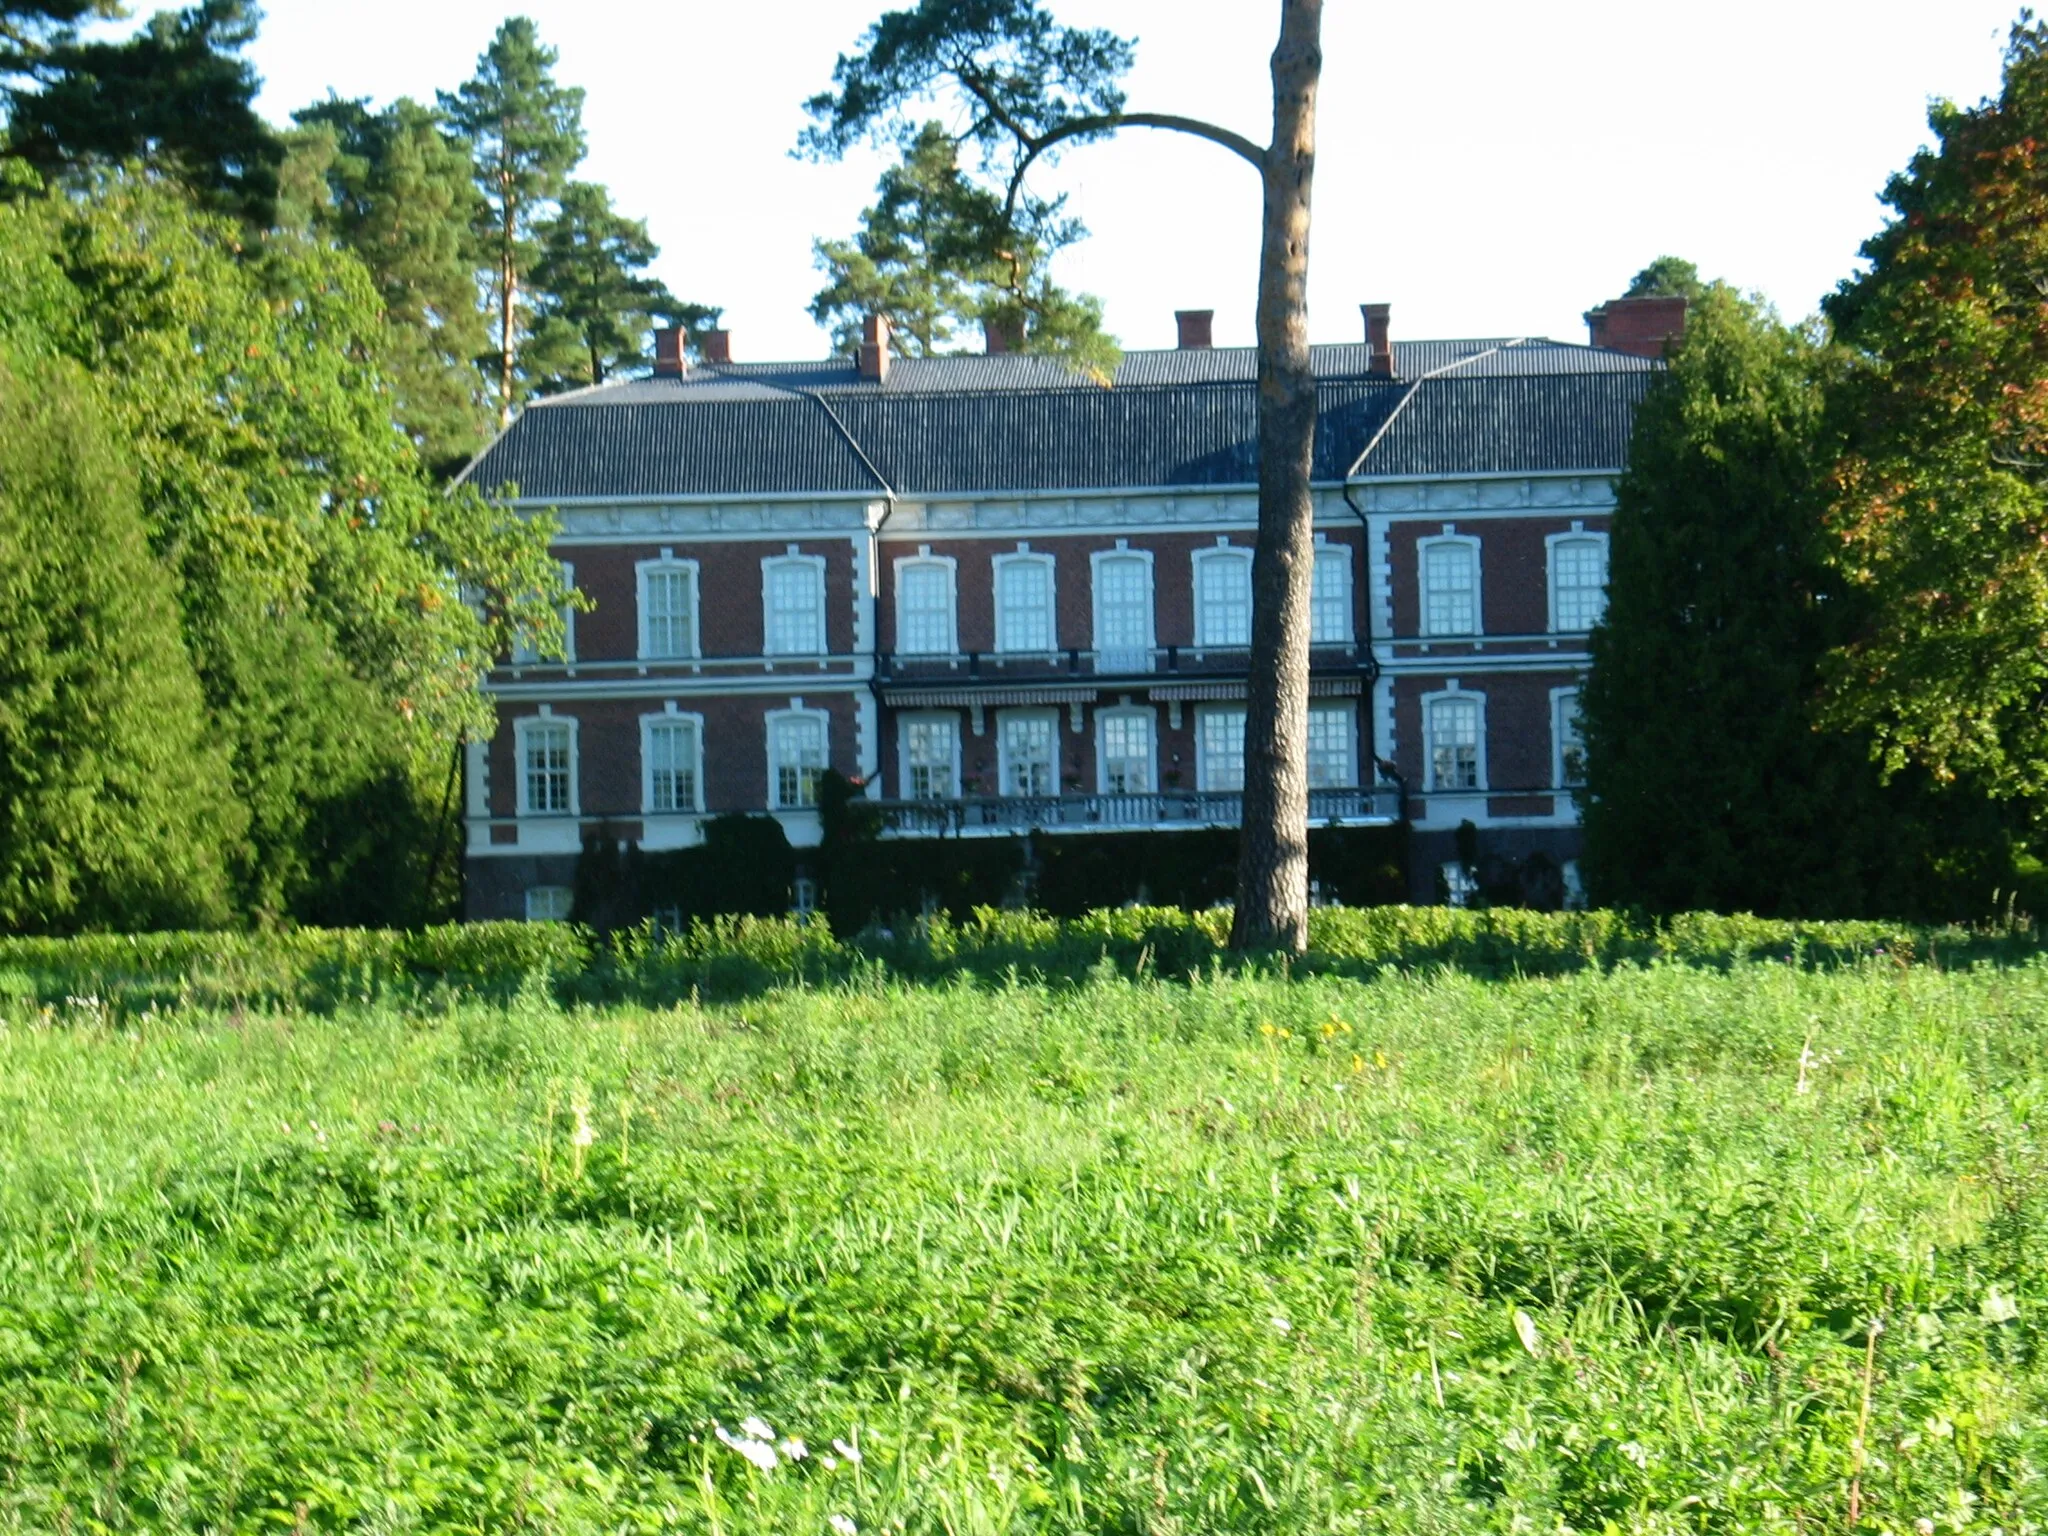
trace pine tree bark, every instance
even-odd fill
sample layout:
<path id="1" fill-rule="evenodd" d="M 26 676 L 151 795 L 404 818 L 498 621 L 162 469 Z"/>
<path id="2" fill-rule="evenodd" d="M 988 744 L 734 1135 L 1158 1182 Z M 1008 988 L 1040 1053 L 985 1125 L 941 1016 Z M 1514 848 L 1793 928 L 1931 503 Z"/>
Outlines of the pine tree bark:
<path id="1" fill-rule="evenodd" d="M 1300 952 L 1306 947 L 1308 894 L 1306 751 L 1311 590 L 1314 554 L 1311 473 L 1318 405 L 1307 331 L 1306 298 L 1322 0 L 1282 0 L 1282 32 L 1271 61 L 1275 133 L 1263 159 L 1264 216 L 1257 326 L 1259 349 L 1259 524 L 1253 563 L 1253 613 L 1244 759 L 1241 847 L 1232 947 Z"/>

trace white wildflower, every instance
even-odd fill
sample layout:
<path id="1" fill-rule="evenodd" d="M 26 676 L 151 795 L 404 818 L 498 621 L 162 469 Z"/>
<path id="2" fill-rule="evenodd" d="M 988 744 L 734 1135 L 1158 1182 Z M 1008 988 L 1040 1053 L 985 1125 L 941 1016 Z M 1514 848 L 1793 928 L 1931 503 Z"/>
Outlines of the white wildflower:
<path id="1" fill-rule="evenodd" d="M 778 1466 L 777 1454 L 772 1444 L 744 1435 L 736 1436 L 731 1434 L 721 1426 L 715 1426 L 715 1432 L 718 1439 L 763 1472 L 773 1472 Z"/>
<path id="2" fill-rule="evenodd" d="M 852 1464 L 859 1464 L 863 1458 L 857 1446 L 842 1439 L 835 1438 L 832 1443 L 835 1450 L 843 1459 Z"/>
<path id="3" fill-rule="evenodd" d="M 1534 1321 L 1524 1310 L 1516 1309 L 1513 1314 L 1514 1327 L 1520 1341 L 1527 1352 L 1533 1357 L 1540 1357 L 1542 1350 L 1541 1341 Z"/>
<path id="4" fill-rule="evenodd" d="M 836 1513 L 829 1516 L 828 1523 L 837 1536 L 857 1536 L 857 1526 L 851 1518 L 843 1514 Z"/>
<path id="5" fill-rule="evenodd" d="M 1291 1333 L 1292 1323 L 1285 1315 L 1275 1314 L 1270 1319 L 1271 1324 L 1278 1334 L 1286 1335 Z"/>
<path id="6" fill-rule="evenodd" d="M 1618 1448 L 1621 1454 L 1639 1468 L 1647 1468 L 1650 1458 L 1648 1450 L 1638 1442 L 1631 1440 L 1621 1443 Z"/>
<path id="7" fill-rule="evenodd" d="M 778 1446 L 784 1456 L 793 1462 L 805 1459 L 809 1453 L 805 1442 L 800 1438 L 792 1436 L 784 1438 Z"/>
<path id="8" fill-rule="evenodd" d="M 575 1123 L 570 1140 L 572 1146 L 579 1148 L 588 1148 L 594 1144 L 596 1137 L 594 1129 L 589 1117 L 587 1104 L 579 1101 L 572 1106 Z"/>
<path id="9" fill-rule="evenodd" d="M 1935 1529 L 1934 1521 L 1926 1517 L 1920 1517 L 1915 1520 L 1914 1527 L 1919 1536 L 1933 1536 Z"/>
<path id="10" fill-rule="evenodd" d="M 2003 1294 L 1997 1286 L 1993 1285 L 1988 1290 L 1980 1306 L 1980 1316 L 1988 1323 L 2001 1324 L 2012 1320 L 2018 1316 L 2019 1310 L 2016 1302 Z"/>
<path id="11" fill-rule="evenodd" d="M 829 1453 L 823 1453 L 820 1458 L 821 1464 L 827 1472 L 836 1471 L 840 1463 L 837 1457 Z"/>
<path id="12" fill-rule="evenodd" d="M 772 1442 L 775 1437 L 775 1432 L 769 1424 L 758 1416 L 751 1415 L 743 1420 L 740 1427 L 743 1433 L 758 1440 Z"/>

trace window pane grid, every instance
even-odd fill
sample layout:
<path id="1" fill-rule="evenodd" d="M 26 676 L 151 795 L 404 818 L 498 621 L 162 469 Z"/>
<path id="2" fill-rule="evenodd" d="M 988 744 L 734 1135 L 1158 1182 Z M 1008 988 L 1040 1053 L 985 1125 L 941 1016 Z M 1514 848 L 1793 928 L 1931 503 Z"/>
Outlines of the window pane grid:
<path id="1" fill-rule="evenodd" d="M 901 629 L 898 648 L 905 654 L 949 654 L 953 651 L 952 598 L 950 572 L 942 564 L 909 564 L 900 569 Z"/>
<path id="2" fill-rule="evenodd" d="M 776 721 L 773 735 L 775 774 L 776 804 L 779 809 L 807 808 L 816 804 L 817 783 L 826 766 L 823 722 L 813 717 L 793 717 Z"/>
<path id="3" fill-rule="evenodd" d="M 1479 707 L 1476 701 L 1468 699 L 1440 699 L 1431 703 L 1428 735 L 1431 766 L 1431 788 L 1437 790 L 1465 790 L 1478 788 Z"/>
<path id="4" fill-rule="evenodd" d="M 1054 722 L 1046 717 L 1023 716 L 1005 718 L 1002 727 L 1002 751 L 1004 762 L 1004 793 L 1015 796 L 1048 796 L 1055 793 Z"/>
<path id="5" fill-rule="evenodd" d="M 1310 789 L 1348 788 L 1355 784 L 1353 765 L 1353 713 L 1347 708 L 1311 705 L 1308 716 L 1308 783 Z"/>
<path id="6" fill-rule="evenodd" d="M 1347 644 L 1354 638 L 1350 599 L 1349 562 L 1342 552 L 1333 549 L 1318 551 L 1313 568 L 1311 612 L 1311 644 Z"/>
<path id="7" fill-rule="evenodd" d="M 769 566 L 770 626 L 767 651 L 771 654 L 820 654 L 824 653 L 822 585 L 817 567 L 813 563 L 792 561 Z"/>
<path id="8" fill-rule="evenodd" d="M 1559 695 L 1556 704 L 1556 722 L 1560 787 L 1576 788 L 1585 785 L 1586 755 L 1581 726 L 1578 693 L 1571 692 Z"/>
<path id="9" fill-rule="evenodd" d="M 570 811 L 571 747 L 569 726 L 562 724 L 530 727 L 524 734 L 524 766 L 528 811 L 534 814 L 565 814 Z"/>
<path id="10" fill-rule="evenodd" d="M 1244 781 L 1244 739 L 1246 712 L 1242 710 L 1210 709 L 1199 715 L 1202 786 L 1205 790 L 1215 792 L 1241 792 Z"/>
<path id="11" fill-rule="evenodd" d="M 1439 544 L 1426 548 L 1424 563 L 1424 632 L 1434 635 L 1477 634 L 1476 591 L 1476 564 L 1472 547 L 1464 544 Z"/>
<path id="12" fill-rule="evenodd" d="M 1221 647 L 1249 646 L 1251 611 L 1250 558 L 1233 554 L 1205 555 L 1199 562 L 1198 644 Z"/>
<path id="13" fill-rule="evenodd" d="M 1052 602 L 1052 573 L 1048 563 L 1036 560 L 1015 560 L 1003 562 L 999 584 L 1000 622 L 997 649 L 1007 652 L 1049 652 L 1054 649 Z"/>
<path id="14" fill-rule="evenodd" d="M 1150 765 L 1152 741 L 1151 719 L 1142 715 L 1110 715 L 1104 717 L 1102 725 L 1104 785 L 1107 793 L 1145 793 L 1150 791 Z"/>
<path id="15" fill-rule="evenodd" d="M 949 799 L 954 797 L 954 762 L 957 738 L 955 722 L 949 718 L 905 721 L 905 746 L 910 799 Z"/>
<path id="16" fill-rule="evenodd" d="M 1604 613 L 1606 579 L 1604 543 L 1595 539 L 1562 541 L 1553 547 L 1552 574 L 1557 630 L 1564 632 L 1590 631 Z"/>
<path id="17" fill-rule="evenodd" d="M 1100 560 L 1096 568 L 1096 646 L 1101 664 L 1110 670 L 1136 670 L 1145 667 L 1152 639 L 1150 572 L 1147 563 L 1137 557 Z"/>
<path id="18" fill-rule="evenodd" d="M 695 812 L 698 808 L 697 759 L 697 730 L 694 721 L 666 722 L 648 727 L 648 742 L 651 809 L 656 812 Z"/>
<path id="19" fill-rule="evenodd" d="M 655 658 L 689 657 L 693 652 L 693 632 L 694 584 L 691 571 L 681 568 L 662 568 L 646 571 L 645 576 L 646 606 L 645 621 L 647 656 Z"/>

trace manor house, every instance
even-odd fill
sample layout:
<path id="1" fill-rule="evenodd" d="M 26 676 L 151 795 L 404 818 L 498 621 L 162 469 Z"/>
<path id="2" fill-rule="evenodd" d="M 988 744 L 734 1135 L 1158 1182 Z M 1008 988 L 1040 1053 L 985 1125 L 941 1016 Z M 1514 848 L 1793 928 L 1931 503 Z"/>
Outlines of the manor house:
<path id="1" fill-rule="evenodd" d="M 535 402 L 470 467 L 469 482 L 519 508 L 554 512 L 563 573 L 594 605 L 570 616 L 562 655 L 512 654 L 491 676 L 501 728 L 466 756 L 466 908 L 472 919 L 565 916 L 581 840 L 593 830 L 655 850 L 692 845 L 707 818 L 734 811 L 774 815 L 798 848 L 818 841 L 817 783 L 828 768 L 864 784 L 890 838 L 1058 836 L 1235 825 L 1239 814 L 1256 498 L 1255 351 L 1211 346 L 1209 312 L 1181 312 L 1176 350 L 1128 353 L 1106 387 L 1045 358 L 1004 352 L 917 359 L 894 355 L 886 322 L 871 320 L 858 357 L 784 364 L 736 363 L 724 332 L 686 365 L 679 335 L 663 333 L 655 375 Z M 1575 887 L 1578 689 L 1606 588 L 1608 520 L 1637 402 L 1684 313 L 1683 300 L 1618 299 L 1591 313 L 1591 346 L 1538 339 L 1395 341 L 1387 305 L 1365 305 L 1360 341 L 1313 348 L 1319 392 L 1309 774 L 1314 824 L 1408 826 L 1412 899 L 1461 895 L 1457 829 L 1496 859 L 1545 852 Z"/>

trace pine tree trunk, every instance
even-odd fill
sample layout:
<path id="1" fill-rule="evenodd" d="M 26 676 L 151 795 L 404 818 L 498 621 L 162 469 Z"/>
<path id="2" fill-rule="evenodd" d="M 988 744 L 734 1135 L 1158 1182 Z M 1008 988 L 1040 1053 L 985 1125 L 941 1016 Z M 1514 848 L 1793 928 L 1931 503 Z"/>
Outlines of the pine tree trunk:
<path id="1" fill-rule="evenodd" d="M 1245 744 L 1241 850 L 1232 944 L 1239 948 L 1276 948 L 1299 954 L 1307 943 L 1307 720 L 1311 586 L 1314 554 L 1311 470 L 1317 410 L 1307 331 L 1306 289 L 1322 0 L 1282 0 L 1281 37 L 1270 62 L 1274 88 L 1274 134 L 1264 165 L 1264 225 L 1257 324 L 1259 351 L 1259 524 L 1253 566 L 1253 612 Z"/>
<path id="2" fill-rule="evenodd" d="M 517 276 L 516 238 L 518 227 L 517 207 L 509 176 L 501 172 L 502 217 L 501 244 L 499 253 L 501 306 L 499 319 L 500 377 L 499 423 L 501 433 L 509 426 L 513 393 L 514 349 L 514 323 Z"/>

